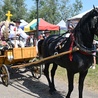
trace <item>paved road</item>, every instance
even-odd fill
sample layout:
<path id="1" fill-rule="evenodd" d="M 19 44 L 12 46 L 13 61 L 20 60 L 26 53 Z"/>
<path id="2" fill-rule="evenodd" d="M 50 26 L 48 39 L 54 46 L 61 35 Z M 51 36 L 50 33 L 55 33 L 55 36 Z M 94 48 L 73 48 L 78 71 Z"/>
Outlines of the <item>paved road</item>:
<path id="1" fill-rule="evenodd" d="M 55 79 L 57 92 L 53 95 L 50 95 L 48 91 L 49 89 L 48 87 L 46 78 L 42 75 L 42 77 L 38 80 L 34 79 L 30 77 L 30 73 L 25 73 L 25 75 L 21 74 L 21 75 L 16 74 L 18 75 L 12 75 L 11 78 L 13 78 L 9 81 L 11 82 L 9 86 L 7 87 L 5 87 L 4 84 L 3 86 L 0 78 L 0 98 L 65 98 L 67 91 L 67 86 L 65 82 L 66 81 L 61 81 L 57 79 Z M 84 94 L 84 98 L 98 98 L 98 94 L 92 91 L 87 91 L 85 87 Z M 75 85 L 75 89 L 72 94 L 71 98 L 78 98 L 78 94 L 77 85 Z"/>

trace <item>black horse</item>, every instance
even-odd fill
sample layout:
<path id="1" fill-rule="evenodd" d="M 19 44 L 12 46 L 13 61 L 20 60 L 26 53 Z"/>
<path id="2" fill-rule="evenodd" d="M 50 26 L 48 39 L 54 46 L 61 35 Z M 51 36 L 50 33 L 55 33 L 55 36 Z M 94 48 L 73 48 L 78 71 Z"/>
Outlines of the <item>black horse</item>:
<path id="1" fill-rule="evenodd" d="M 67 40 L 64 36 L 52 35 L 47 38 L 40 43 L 40 41 L 38 45 L 42 47 L 39 48 L 39 51 L 40 55 L 44 58 L 48 57 L 57 53 L 61 53 L 72 49 L 75 47 L 78 47 L 79 49 L 79 51 L 73 52 L 57 58 L 52 60 L 49 62 L 45 63 L 45 66 L 44 73 L 48 81 L 50 89 L 51 94 L 52 93 L 55 91 L 56 91 L 54 83 L 54 79 L 55 73 L 56 70 L 58 65 L 59 65 L 64 68 L 66 68 L 67 72 L 68 82 L 68 93 L 66 97 L 66 98 L 70 98 L 71 93 L 73 90 L 74 84 L 73 86 L 74 75 L 77 73 L 79 73 L 79 87 L 78 85 L 79 93 L 79 98 L 83 98 L 82 96 L 84 80 L 88 72 L 89 67 L 92 65 L 93 61 L 93 56 L 92 54 L 94 51 L 93 45 L 94 35 L 97 35 L 98 37 L 98 8 L 96 8 L 94 7 L 93 9 L 82 17 L 77 25 L 71 33 L 69 38 Z M 50 80 L 49 73 L 49 67 L 50 63 L 53 63 L 53 66 L 51 70 L 51 78 Z"/>

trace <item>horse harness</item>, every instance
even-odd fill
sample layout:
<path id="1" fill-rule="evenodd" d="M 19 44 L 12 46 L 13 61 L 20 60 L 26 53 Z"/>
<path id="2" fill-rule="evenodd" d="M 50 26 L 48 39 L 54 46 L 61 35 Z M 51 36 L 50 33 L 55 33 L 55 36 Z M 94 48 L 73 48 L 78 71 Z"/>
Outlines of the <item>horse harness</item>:
<path id="1" fill-rule="evenodd" d="M 69 49 L 70 50 L 71 50 L 75 47 L 78 47 L 79 48 L 79 52 L 82 54 L 87 55 L 93 55 L 94 52 L 96 52 L 96 48 L 93 47 L 89 49 L 90 48 L 88 48 L 83 45 L 79 45 L 76 41 L 74 35 L 75 34 L 71 32 L 70 34 L 71 42 Z M 60 49 L 62 49 L 67 41 L 67 40 L 66 36 L 65 38 L 59 40 L 59 41 L 56 45 L 55 47 L 56 53 L 53 54 L 58 54 L 57 50 Z M 73 57 L 72 53 L 69 53 L 69 58 L 71 62 L 73 58 Z M 74 46 L 75 43 L 76 46 Z"/>

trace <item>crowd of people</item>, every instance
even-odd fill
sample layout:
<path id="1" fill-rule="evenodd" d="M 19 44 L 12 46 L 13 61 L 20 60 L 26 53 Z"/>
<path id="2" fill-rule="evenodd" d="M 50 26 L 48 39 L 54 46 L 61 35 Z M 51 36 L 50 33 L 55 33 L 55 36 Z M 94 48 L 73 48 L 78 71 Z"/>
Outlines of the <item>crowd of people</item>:
<path id="1" fill-rule="evenodd" d="M 31 33 L 25 33 L 23 29 L 22 31 L 22 28 L 19 27 L 21 22 L 19 19 L 15 19 L 17 20 L 13 21 L 13 23 L 7 23 L 7 21 L 3 23 L 2 24 L 0 27 L 1 27 L 0 30 L 0 41 L 1 39 L 4 43 L 4 40 L 6 43 L 7 40 L 11 42 L 12 46 L 16 48 L 21 47 L 35 46 L 37 42 L 38 41 L 47 37 L 50 35 L 50 31 L 46 30 L 39 34 L 38 39 L 39 40 L 36 39 L 34 33 L 29 32 Z M 7 34 L 6 39 L 5 38 L 4 34 Z M 6 28 L 7 26 L 7 30 L 8 31 L 4 32 Z"/>

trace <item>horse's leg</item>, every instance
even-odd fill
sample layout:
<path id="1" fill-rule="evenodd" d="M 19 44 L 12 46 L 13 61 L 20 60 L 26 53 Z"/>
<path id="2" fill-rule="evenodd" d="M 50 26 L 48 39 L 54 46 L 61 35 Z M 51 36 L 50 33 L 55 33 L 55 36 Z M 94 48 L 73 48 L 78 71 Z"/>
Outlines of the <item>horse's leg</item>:
<path id="1" fill-rule="evenodd" d="M 71 93 L 73 90 L 74 85 L 73 87 L 73 85 L 74 73 L 71 72 L 67 70 L 68 83 L 68 92 L 66 98 L 70 98 Z"/>
<path id="2" fill-rule="evenodd" d="M 79 88 L 78 86 L 79 92 L 79 98 L 82 98 L 82 94 L 83 90 L 84 80 L 88 72 L 89 71 L 84 71 L 86 72 L 80 72 L 79 75 Z"/>
<path id="3" fill-rule="evenodd" d="M 44 72 L 43 70 L 45 77 L 46 75 L 46 79 L 47 78 L 50 89 L 51 89 L 51 82 L 49 76 L 49 67 L 50 63 L 46 63 L 45 65 Z"/>
<path id="4" fill-rule="evenodd" d="M 58 65 L 55 63 L 53 63 L 53 66 L 51 72 L 51 82 L 52 80 L 51 89 L 52 91 L 56 91 L 54 82 L 54 78 L 56 70 Z"/>

